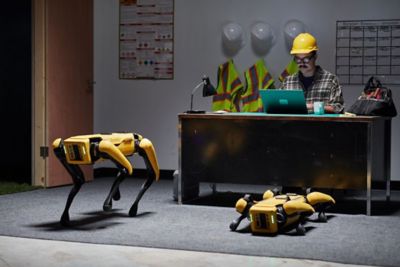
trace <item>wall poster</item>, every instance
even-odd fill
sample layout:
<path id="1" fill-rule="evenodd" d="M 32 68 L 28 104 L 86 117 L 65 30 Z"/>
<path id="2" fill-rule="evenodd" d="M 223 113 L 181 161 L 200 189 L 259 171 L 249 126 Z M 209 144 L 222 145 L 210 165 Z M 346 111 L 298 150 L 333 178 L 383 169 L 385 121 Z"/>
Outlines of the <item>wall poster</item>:
<path id="1" fill-rule="evenodd" d="M 119 39 L 119 79 L 173 79 L 174 71 L 174 52 L 173 48 L 174 34 L 174 0 L 120 0 Z"/>
<path id="2" fill-rule="evenodd" d="M 354 20 L 352 21 L 337 21 L 336 26 L 336 72 L 342 84 L 365 84 L 370 76 L 377 76 L 383 83 L 390 84 L 400 84 L 400 20 Z"/>

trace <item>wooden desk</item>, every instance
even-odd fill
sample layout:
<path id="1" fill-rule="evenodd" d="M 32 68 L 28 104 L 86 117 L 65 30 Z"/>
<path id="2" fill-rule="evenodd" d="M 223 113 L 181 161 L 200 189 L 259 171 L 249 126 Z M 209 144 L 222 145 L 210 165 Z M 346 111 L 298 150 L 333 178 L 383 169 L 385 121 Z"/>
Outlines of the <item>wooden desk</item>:
<path id="1" fill-rule="evenodd" d="M 258 113 L 211 114 L 179 114 L 179 157 L 178 202 L 198 196 L 198 182 L 276 185 L 321 188 L 348 189 L 366 189 L 367 215 L 371 215 L 371 180 L 386 181 L 386 198 L 390 198 L 391 118 L 359 116 L 349 117 L 334 115 L 315 116 L 311 115 L 270 115 Z"/>

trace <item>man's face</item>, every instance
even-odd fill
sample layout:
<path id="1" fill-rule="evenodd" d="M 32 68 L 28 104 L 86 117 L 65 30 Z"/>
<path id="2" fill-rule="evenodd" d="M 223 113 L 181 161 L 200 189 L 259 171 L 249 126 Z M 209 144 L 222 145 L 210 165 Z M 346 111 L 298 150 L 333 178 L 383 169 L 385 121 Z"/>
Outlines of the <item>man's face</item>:
<path id="1" fill-rule="evenodd" d="M 310 52 L 312 53 L 302 54 L 296 54 L 294 57 L 295 62 L 298 64 L 299 69 L 303 74 L 304 75 L 309 74 L 313 74 L 316 67 L 316 58 L 317 56 L 315 52 Z"/>

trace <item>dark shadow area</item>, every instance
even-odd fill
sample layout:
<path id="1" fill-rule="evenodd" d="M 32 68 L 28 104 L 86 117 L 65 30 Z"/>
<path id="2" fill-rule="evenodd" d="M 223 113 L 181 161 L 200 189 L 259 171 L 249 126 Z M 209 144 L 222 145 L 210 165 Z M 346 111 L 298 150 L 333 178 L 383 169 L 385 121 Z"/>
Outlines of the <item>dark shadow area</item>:
<path id="1" fill-rule="evenodd" d="M 94 178 L 96 179 L 101 178 L 107 178 L 116 177 L 118 173 L 118 168 L 114 167 L 99 167 L 93 169 Z M 135 168 L 132 174 L 132 175 L 127 176 L 127 178 L 139 178 L 146 179 L 148 176 L 147 170 L 142 168 Z M 173 174 L 174 170 L 161 169 L 160 172 L 160 179 L 163 180 L 172 180 L 173 178 Z"/>
<path id="2" fill-rule="evenodd" d="M 244 195 L 244 193 L 230 192 L 216 192 L 215 194 L 211 194 L 213 193 L 203 195 L 195 199 L 189 200 L 183 202 L 184 204 L 195 205 L 215 206 L 224 207 L 232 207 L 234 208 L 236 203 L 238 199 L 242 198 Z M 262 195 L 260 194 L 250 194 L 252 195 L 254 199 L 258 200 L 262 199 Z"/>
<path id="3" fill-rule="evenodd" d="M 31 118 L 32 114 L 31 107 L 31 83 L 32 77 L 31 72 L 32 26 L 31 28 L 32 1 L 28 0 L 22 0 L 20 1 L 9 1 L 3 2 L 0 11 L 0 31 L 2 35 L 2 40 L 0 43 L 0 51 L 2 51 L 2 57 L 0 61 L 0 110 L 2 115 L 2 121 L 3 129 L 11 129 L 1 131 L 1 140 L 9 140 L 2 143 L 2 150 L 11 154 L 3 157 L 0 163 L 2 174 L 0 177 L 0 181 L 8 181 L 31 184 Z"/>
<path id="4" fill-rule="evenodd" d="M 250 234 L 251 232 L 250 222 L 247 220 L 243 220 L 241 224 L 242 225 L 244 226 L 242 227 L 241 228 L 239 224 L 239 226 L 235 232 L 245 234 Z"/>
<path id="5" fill-rule="evenodd" d="M 329 208 L 326 212 L 328 213 L 349 214 L 366 214 L 366 192 L 361 192 L 345 190 L 324 190 L 327 192 L 323 192 L 331 195 L 335 199 L 336 203 L 333 207 Z M 203 194 L 199 197 L 191 200 L 187 200 L 183 202 L 184 204 L 226 207 L 234 208 L 237 200 L 243 197 L 245 193 L 229 192 L 218 192 L 214 193 Z M 371 215 L 377 216 L 400 215 L 400 202 L 397 197 L 386 202 L 384 192 L 376 192 L 372 194 L 373 197 L 371 203 Z M 255 200 L 262 200 L 262 194 L 251 194 Z"/>
<path id="6" fill-rule="evenodd" d="M 321 223 L 323 224 L 329 222 L 329 220 L 330 220 L 336 217 L 335 215 L 326 215 L 327 219 L 327 222 L 320 221 L 318 218 L 307 218 L 307 222 L 308 221 L 315 223 Z M 329 213 L 329 210 L 328 211 Z"/>
<path id="7" fill-rule="evenodd" d="M 366 200 L 360 199 L 342 199 L 338 198 L 336 201 L 336 205 L 329 209 L 328 212 L 330 213 L 353 214 L 365 214 L 367 209 L 366 204 Z M 392 200 L 391 201 L 381 200 L 373 200 L 371 203 L 371 215 L 377 216 L 400 215 L 400 202 Z"/>
<path id="8" fill-rule="evenodd" d="M 279 233 L 280 234 L 288 236 L 298 236 L 300 235 L 296 232 L 295 227 L 290 227 L 292 228 L 289 228 Z M 306 222 L 304 226 L 305 230 L 305 235 L 307 235 L 307 234 L 317 228 L 313 226 L 307 226 Z"/>
<path id="9" fill-rule="evenodd" d="M 274 237 L 279 235 L 294 236 L 299 236 L 295 229 L 295 225 L 292 226 L 287 228 L 280 231 L 276 234 L 260 234 L 262 233 L 253 234 L 253 235 L 257 236 Z M 243 226 L 244 227 L 238 227 L 238 229 L 234 232 L 238 233 L 243 234 L 252 234 L 251 230 L 250 223 L 248 220 L 242 222 Z M 317 227 L 311 226 L 307 226 L 307 220 L 305 224 L 304 224 L 306 232 L 306 236 L 308 232 L 310 232 L 316 228 Z"/>
<path id="10" fill-rule="evenodd" d="M 88 231 L 99 230 L 117 226 L 122 222 L 109 221 L 118 218 L 130 218 L 134 219 L 138 217 L 142 217 L 151 216 L 155 212 L 145 212 L 139 213 L 134 217 L 130 217 L 127 212 L 121 212 L 118 210 L 114 210 L 109 212 L 99 211 L 80 213 L 88 216 L 83 218 L 75 219 L 72 217 L 68 226 L 61 225 L 59 221 L 54 221 L 45 223 L 37 224 L 27 225 L 28 227 L 45 229 L 43 230 L 48 231 L 66 231 L 73 230 Z"/>
<path id="11" fill-rule="evenodd" d="M 152 216 L 156 214 L 155 212 L 151 212 L 147 211 L 148 212 L 138 212 L 138 214 L 134 217 L 130 217 L 133 218 L 140 218 L 145 217 Z"/>

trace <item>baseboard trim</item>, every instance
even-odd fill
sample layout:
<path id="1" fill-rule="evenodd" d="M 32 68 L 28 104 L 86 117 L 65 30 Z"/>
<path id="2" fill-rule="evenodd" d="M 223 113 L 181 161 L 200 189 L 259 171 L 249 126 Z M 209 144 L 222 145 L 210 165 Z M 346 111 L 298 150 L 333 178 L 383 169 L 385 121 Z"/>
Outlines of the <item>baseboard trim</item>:
<path id="1" fill-rule="evenodd" d="M 109 177 L 113 177 L 117 176 L 118 172 L 118 168 L 106 167 L 102 167 L 100 168 L 94 168 L 94 178 Z M 147 177 L 147 170 L 145 169 L 134 169 L 133 174 L 128 177 L 139 178 L 143 178 Z M 171 180 L 173 179 L 173 174 L 174 170 L 160 170 L 160 179 Z"/>

